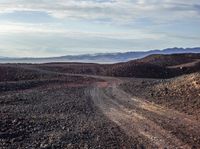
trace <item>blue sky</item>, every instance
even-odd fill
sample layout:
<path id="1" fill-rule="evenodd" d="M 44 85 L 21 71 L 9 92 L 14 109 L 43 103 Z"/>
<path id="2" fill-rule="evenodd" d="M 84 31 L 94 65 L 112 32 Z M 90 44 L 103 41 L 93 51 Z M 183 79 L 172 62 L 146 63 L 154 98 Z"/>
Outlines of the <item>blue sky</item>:
<path id="1" fill-rule="evenodd" d="M 156 49 L 162 49 L 170 47 L 193 47 L 200 46 L 200 0 L 114 0 L 0 0 L 0 56 L 34 57 L 40 57 L 95 53 L 136 51 Z"/>

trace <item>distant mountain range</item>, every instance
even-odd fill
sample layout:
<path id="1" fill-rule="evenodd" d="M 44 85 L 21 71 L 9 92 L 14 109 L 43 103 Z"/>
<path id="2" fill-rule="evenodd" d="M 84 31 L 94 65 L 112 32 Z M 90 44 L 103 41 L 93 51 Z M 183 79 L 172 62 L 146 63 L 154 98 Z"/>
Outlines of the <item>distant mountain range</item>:
<path id="1" fill-rule="evenodd" d="M 156 54 L 166 54 L 185 53 L 200 53 L 200 47 L 197 47 L 193 48 L 170 48 L 162 50 L 155 50 L 147 51 L 135 52 L 115 53 L 100 53 L 94 54 L 76 55 L 74 56 L 70 55 L 58 57 L 40 58 L 11 58 L 1 57 L 0 55 L 0 63 L 41 63 L 60 62 L 79 62 L 98 63 L 108 63 L 125 62 L 131 60 L 145 57 L 149 55 Z"/>

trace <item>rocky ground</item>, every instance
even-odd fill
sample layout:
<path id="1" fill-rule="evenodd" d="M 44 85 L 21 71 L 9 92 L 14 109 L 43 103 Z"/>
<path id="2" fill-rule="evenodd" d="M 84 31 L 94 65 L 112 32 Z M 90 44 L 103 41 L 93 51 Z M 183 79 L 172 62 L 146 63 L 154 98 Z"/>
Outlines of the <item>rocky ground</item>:
<path id="1" fill-rule="evenodd" d="M 84 87 L 68 87 L 60 86 L 47 89 L 34 89 L 27 91 L 23 91 L 19 93 L 4 94 L 1 98 L 1 113 L 0 132 L 1 148 L 53 148 L 108 148 L 120 148 L 134 146 L 140 143 L 135 140 L 130 138 L 115 124 L 103 115 L 94 105 L 89 96 L 85 95 L 84 91 Z"/>
<path id="2" fill-rule="evenodd" d="M 75 148 L 112 148 L 116 149 L 127 148 L 134 149 L 157 148 L 164 148 L 175 149 L 173 148 L 195 149 L 200 148 L 200 74 L 199 72 L 187 74 L 169 79 L 127 78 L 98 76 L 102 68 L 105 72 L 105 65 L 99 66 L 96 69 L 94 64 L 87 64 L 87 68 L 83 68 L 84 64 L 78 67 L 79 74 L 74 74 L 74 70 L 70 73 L 71 65 L 65 70 L 65 64 L 46 64 L 42 65 L 12 64 L 0 65 L 0 131 L 0 148 L 5 149 L 41 148 L 45 149 L 52 148 Z M 181 63 L 181 67 L 191 67 Z M 179 69 L 180 62 L 174 68 Z M 139 73 L 140 68 L 136 67 Z M 152 75 L 155 71 L 147 75 Z M 149 72 L 148 68 L 145 72 Z M 80 64 L 75 64 L 74 67 Z"/>
<path id="3" fill-rule="evenodd" d="M 170 79 L 163 80 L 163 79 L 156 80 L 154 79 L 133 79 L 125 81 L 125 83 L 121 85 L 121 87 L 132 95 L 141 98 L 146 99 L 149 101 L 162 105 L 166 107 L 172 108 L 181 112 L 188 113 L 186 114 L 191 115 L 195 117 L 195 119 L 200 120 L 200 73 L 192 73 L 194 74 L 185 75 L 178 77 Z"/>
<path id="4" fill-rule="evenodd" d="M 49 80 L 30 80 L 1 82 L 0 99 L 0 118 L 1 116 L 0 125 L 0 148 L 4 149 L 29 148 L 129 148 L 134 147 L 143 148 L 145 143 L 142 142 L 140 138 L 136 138 L 129 136 L 116 124 L 105 116 L 102 112 L 94 103 L 90 96 L 86 92 L 88 89 L 97 79 L 79 76 L 63 76 L 58 78 L 53 78 Z"/>

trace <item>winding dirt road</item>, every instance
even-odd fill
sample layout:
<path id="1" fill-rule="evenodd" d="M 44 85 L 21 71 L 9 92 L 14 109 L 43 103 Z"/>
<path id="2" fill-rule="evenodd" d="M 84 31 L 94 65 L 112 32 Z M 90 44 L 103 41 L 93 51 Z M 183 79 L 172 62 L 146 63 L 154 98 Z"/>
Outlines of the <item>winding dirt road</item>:
<path id="1" fill-rule="evenodd" d="M 196 121 L 191 117 L 187 115 L 161 106 L 147 101 L 143 99 L 139 99 L 135 97 L 131 97 L 130 95 L 119 88 L 118 85 L 124 81 L 117 79 L 113 79 L 109 80 L 106 77 L 106 82 L 102 83 L 98 83 L 88 91 L 87 91 L 91 96 L 94 102 L 103 112 L 108 118 L 114 122 L 119 126 L 125 131 L 127 135 L 137 137 L 141 137 L 151 142 L 155 148 L 181 148 L 185 149 L 196 148 L 200 148 L 199 140 L 200 132 L 200 123 Z"/>
<path id="2" fill-rule="evenodd" d="M 133 97 L 129 94 L 122 90 L 119 86 L 123 81 L 123 79 L 118 78 L 98 76 L 92 75 L 72 74 L 62 73 L 53 72 L 45 70 L 41 70 L 40 68 L 35 68 L 23 66 L 27 69 L 38 71 L 45 73 L 53 73 L 65 75 L 90 77 L 99 79 L 104 81 L 90 85 L 92 86 L 86 89 L 85 94 L 90 95 L 92 100 L 95 104 L 108 118 L 114 122 L 121 128 L 122 128 L 127 135 L 135 137 L 142 138 L 145 145 L 145 141 L 150 143 L 154 148 L 189 149 L 194 148 L 200 148 L 200 123 L 192 117 L 174 110 L 163 107 L 154 103 L 148 101 L 144 99 L 138 99 L 137 97 Z"/>

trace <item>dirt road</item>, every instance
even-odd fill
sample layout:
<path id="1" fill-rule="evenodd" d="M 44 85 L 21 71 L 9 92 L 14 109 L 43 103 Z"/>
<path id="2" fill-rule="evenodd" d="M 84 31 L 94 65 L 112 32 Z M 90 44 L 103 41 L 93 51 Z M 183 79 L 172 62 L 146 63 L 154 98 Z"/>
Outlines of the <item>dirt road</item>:
<path id="1" fill-rule="evenodd" d="M 57 74 L 75 76 L 89 77 L 101 80 L 103 80 L 92 85 L 89 90 L 86 90 L 86 95 L 90 95 L 95 105 L 111 120 L 115 123 L 122 129 L 123 129 L 128 136 L 144 139 L 144 142 L 150 142 L 156 148 L 181 148 L 185 149 L 196 148 L 200 148 L 200 122 L 197 121 L 192 117 L 174 110 L 163 107 L 154 103 L 148 101 L 144 99 L 138 99 L 137 97 L 133 97 L 129 94 L 122 90 L 119 86 L 123 81 L 123 79 L 111 77 L 107 77 L 91 75 L 75 74 L 59 73 Z M 40 71 L 44 73 L 56 73 L 50 71 L 42 70 L 38 68 L 33 68 L 29 67 L 29 69 Z"/>
<path id="2" fill-rule="evenodd" d="M 49 133 L 53 130 L 52 135 L 55 135 L 55 130 L 60 132 L 61 135 L 56 136 L 55 142 L 51 141 L 55 144 L 59 141 L 59 146 L 70 145 L 73 141 L 69 141 L 69 136 L 73 140 L 73 135 L 79 134 L 82 137 L 78 137 L 74 144 L 80 147 L 80 143 L 85 143 L 82 138 L 83 132 L 83 123 L 88 134 L 87 140 L 91 146 L 104 146 L 111 138 L 116 141 L 109 143 L 111 144 L 108 148 L 114 145 L 119 148 L 120 143 L 124 147 L 125 138 L 125 137 L 139 140 L 139 144 L 143 144 L 147 148 L 172 148 L 183 149 L 200 148 L 200 122 L 195 120 L 193 117 L 148 101 L 144 99 L 140 99 L 132 96 L 118 86 L 124 82 L 123 78 L 105 77 L 101 76 L 77 74 L 72 74 L 62 73 L 45 70 L 29 65 L 23 65 L 18 67 L 20 67 L 46 74 L 52 74 L 81 77 L 83 77 L 78 79 L 93 78 L 96 80 L 90 84 L 85 84 L 85 86 L 79 86 L 79 84 L 74 84 L 72 89 L 68 83 L 61 84 L 59 81 L 56 85 L 47 85 L 49 88 L 31 88 L 30 93 L 26 91 L 20 92 L 13 96 L 8 92 L 4 93 L 0 96 L 2 99 L 2 105 L 1 114 L 6 118 L 1 124 L 5 124 L 5 128 L 12 132 L 17 130 L 15 123 L 17 115 L 22 114 L 23 121 L 19 120 L 25 129 L 29 128 L 29 126 L 36 125 L 27 132 L 26 132 L 29 136 L 28 144 L 37 138 L 35 134 L 43 135 L 43 131 Z M 45 112 L 49 116 L 48 119 L 53 119 L 54 114 L 57 123 L 52 122 L 52 130 L 48 130 L 49 126 L 50 120 L 41 120 L 41 114 L 43 117 Z M 39 127 L 41 122 L 44 125 L 38 132 L 33 135 L 32 133 L 36 126 Z M 5 112 L 11 115 L 11 126 L 8 125 L 7 119 Z M 34 147 L 41 146 L 38 142 L 44 140 L 38 140 Z M 99 141 L 99 133 L 102 141 L 101 145 L 98 145 Z M 5 103 L 10 99 L 11 104 Z M 68 124 L 72 118 L 73 122 L 74 123 Z M 33 118 L 34 115 L 36 119 L 32 122 Z M 119 130 L 123 130 L 123 132 L 118 133 Z M 93 140 L 95 134 L 97 139 Z M 33 124 L 28 124 L 30 120 Z M 65 130 L 60 130 L 60 126 Z M 3 131 L 8 131 L 6 130 L 2 127 Z M 8 97 L 4 97 L 5 93 Z M 20 101 L 16 101 L 19 97 Z M 14 129 L 10 129 L 12 125 Z M 47 139 L 49 137 L 45 134 Z M 122 139 L 121 143 L 118 141 Z M 67 130 L 70 128 L 72 131 Z M 104 140 L 103 135 L 106 139 Z M 28 115 L 27 113 L 32 113 Z"/>
<path id="3" fill-rule="evenodd" d="M 155 148 L 184 148 L 182 149 L 199 148 L 200 146 L 200 123 L 196 121 L 191 117 L 185 114 L 161 106 L 147 101 L 143 99 L 139 99 L 131 96 L 119 88 L 118 85 L 124 81 L 118 79 L 114 81 L 113 79 L 110 81 L 106 78 L 108 82 L 103 83 L 99 83 L 88 91 L 92 98 L 94 102 L 103 112 L 108 118 L 114 122 L 124 130 L 126 134 L 130 136 L 141 137 L 149 141 L 153 144 Z"/>

